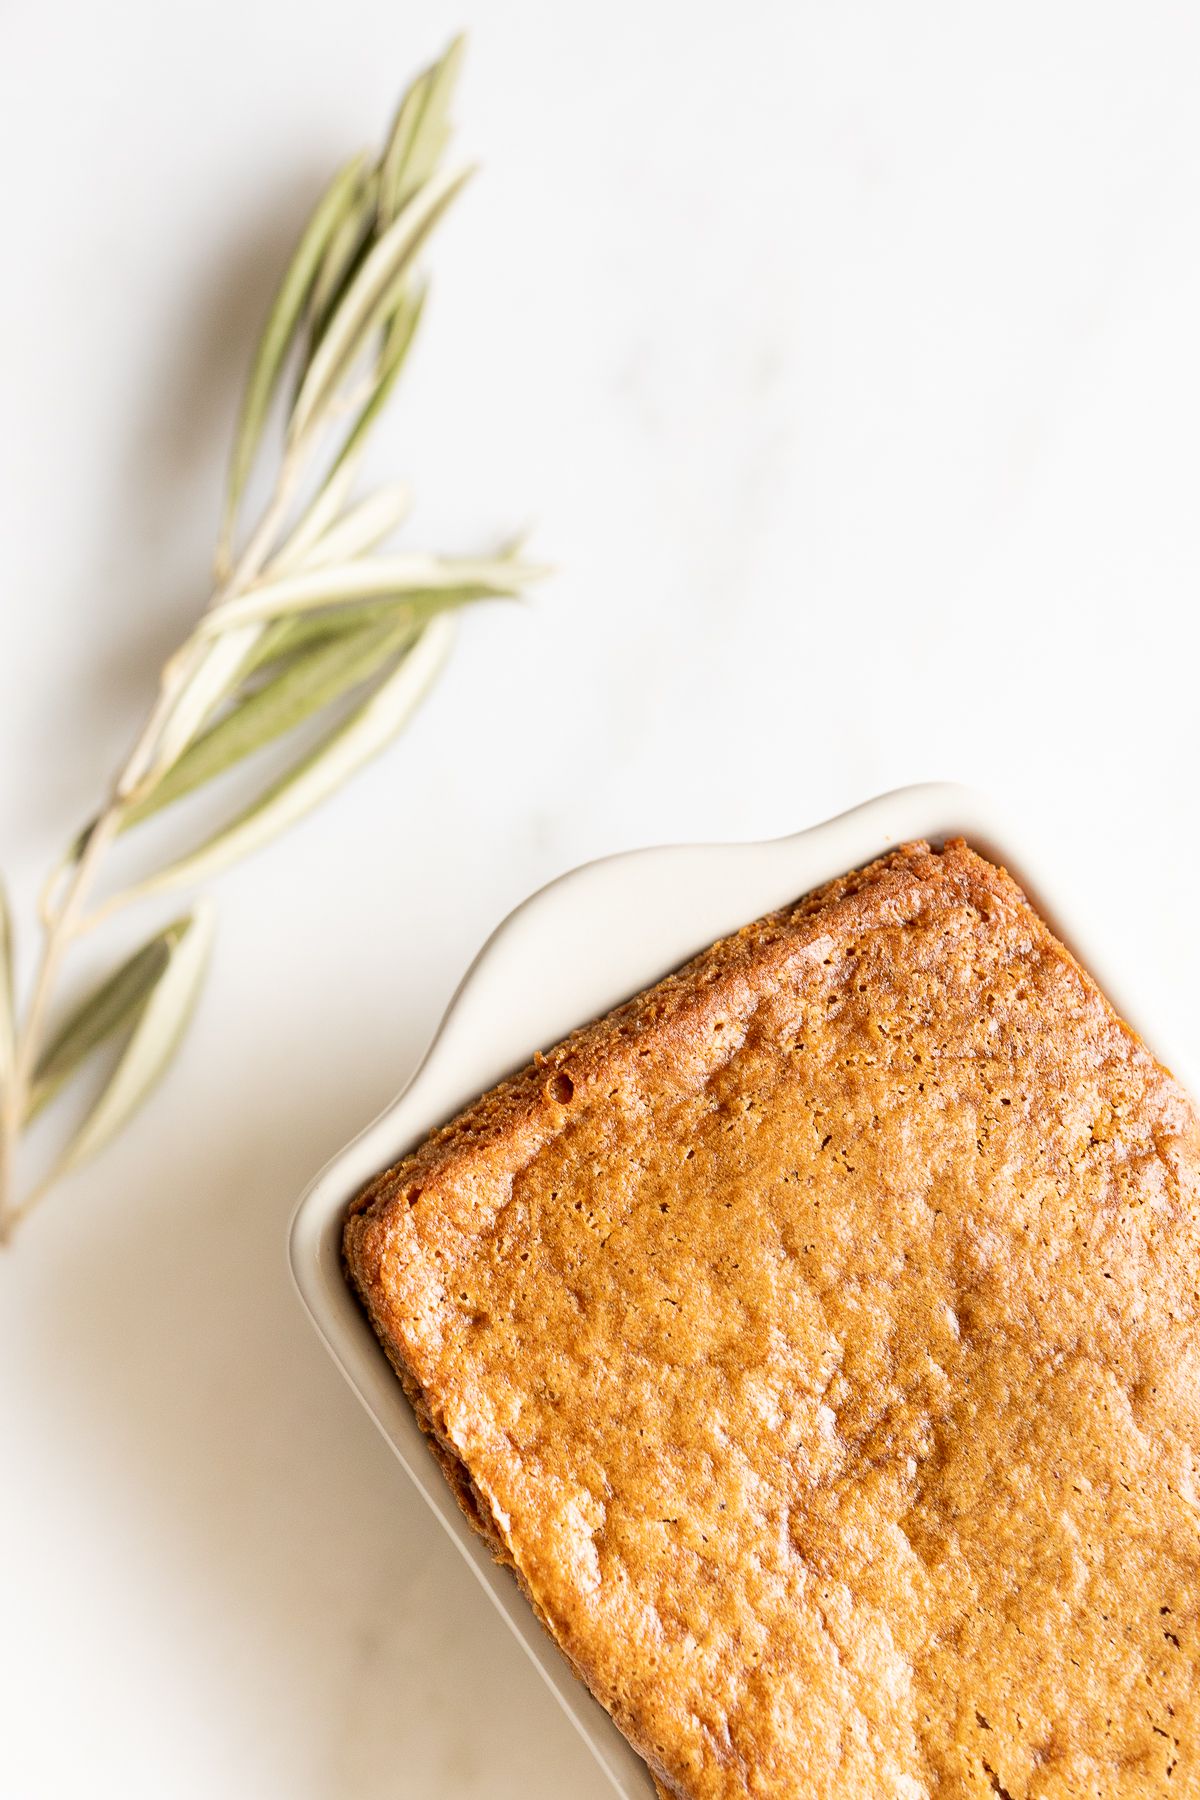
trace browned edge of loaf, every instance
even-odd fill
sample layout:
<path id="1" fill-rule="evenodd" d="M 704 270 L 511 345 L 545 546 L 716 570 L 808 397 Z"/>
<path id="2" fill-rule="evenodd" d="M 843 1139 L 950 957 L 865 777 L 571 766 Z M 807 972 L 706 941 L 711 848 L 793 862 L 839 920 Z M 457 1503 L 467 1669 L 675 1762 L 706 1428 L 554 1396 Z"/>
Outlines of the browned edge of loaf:
<path id="1" fill-rule="evenodd" d="M 1020 888 L 1004 870 L 977 855 L 959 838 L 937 853 L 923 840 L 909 842 L 716 942 L 673 973 L 588 1025 L 498 1084 L 370 1182 L 350 1205 L 342 1243 L 347 1273 L 469 1523 L 485 1539 L 497 1561 L 510 1568 L 558 1650 L 568 1655 L 541 1612 L 494 1526 L 488 1508 L 420 1384 L 389 1321 L 380 1255 L 380 1226 L 394 1207 L 408 1204 L 434 1172 L 446 1174 L 460 1158 L 473 1158 L 509 1135 L 561 1123 L 575 1086 L 595 1080 L 621 1039 L 669 1038 L 687 1032 L 690 1016 L 719 997 L 721 983 L 738 979 L 780 943 L 798 947 L 829 930 L 852 932 L 894 897 L 898 901 L 923 881 L 950 880 L 966 889 L 976 888 L 983 868 L 993 895 L 999 887 L 1013 903 L 1028 904 Z M 670 1800 L 681 1793 L 638 1731 L 636 1721 L 613 1713 L 616 1723 L 648 1766 L 659 1792 Z M 566 1656 L 575 1673 L 591 1688 L 588 1671 Z M 1053 936 L 1035 913 L 1044 935 Z"/>

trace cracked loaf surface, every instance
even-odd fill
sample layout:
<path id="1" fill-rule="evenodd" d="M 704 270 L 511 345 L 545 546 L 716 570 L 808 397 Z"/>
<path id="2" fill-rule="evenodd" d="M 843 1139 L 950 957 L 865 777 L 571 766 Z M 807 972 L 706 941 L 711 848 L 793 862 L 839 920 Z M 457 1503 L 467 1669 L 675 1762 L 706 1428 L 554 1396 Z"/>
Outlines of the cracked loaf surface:
<path id="1" fill-rule="evenodd" d="M 351 1209 L 344 1246 L 352 1279 L 470 1517 L 515 1571 L 546 1627 L 652 1769 L 662 1794 L 695 1799 L 1200 1796 L 1200 1128 L 1192 1106 L 1002 872 L 957 841 L 939 853 L 911 844 L 728 939 L 491 1092 L 371 1185 Z"/>

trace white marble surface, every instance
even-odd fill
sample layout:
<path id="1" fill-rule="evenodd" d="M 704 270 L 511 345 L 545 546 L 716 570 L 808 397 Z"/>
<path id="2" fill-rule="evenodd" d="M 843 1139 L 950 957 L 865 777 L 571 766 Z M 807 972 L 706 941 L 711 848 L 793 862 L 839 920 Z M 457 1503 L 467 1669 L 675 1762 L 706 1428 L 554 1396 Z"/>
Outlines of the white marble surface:
<path id="1" fill-rule="evenodd" d="M 467 548 L 520 521 L 560 571 L 532 608 L 473 617 L 446 681 L 405 742 L 295 836 L 224 881 L 215 975 L 178 1068 L 134 1132 L 48 1206 L 0 1270 L 0 1789 L 7 1797 L 255 1795 L 256 1800 L 601 1800 L 601 1781 L 325 1359 L 289 1291 L 281 1245 L 292 1202 L 312 1170 L 386 1100 L 411 1067 L 463 965 L 491 924 L 529 888 L 580 858 L 642 841 L 782 832 L 903 780 L 952 775 L 988 788 L 1050 835 L 1151 1005 L 1187 1035 L 1200 989 L 1194 946 L 1200 451 L 1200 116 L 1193 101 L 1200 14 L 1165 4 L 886 5 L 482 4 L 213 0 L 205 6 L 10 7 L 0 77 L 7 277 L 0 289 L 4 629 L 0 671 L 0 846 L 23 908 L 131 734 L 159 660 L 198 602 L 237 380 L 280 255 L 326 169 L 381 127 L 402 79 L 462 21 L 474 36 L 459 117 L 485 172 L 440 239 L 428 329 L 378 465 L 412 472 L 420 496 L 411 540 Z"/>

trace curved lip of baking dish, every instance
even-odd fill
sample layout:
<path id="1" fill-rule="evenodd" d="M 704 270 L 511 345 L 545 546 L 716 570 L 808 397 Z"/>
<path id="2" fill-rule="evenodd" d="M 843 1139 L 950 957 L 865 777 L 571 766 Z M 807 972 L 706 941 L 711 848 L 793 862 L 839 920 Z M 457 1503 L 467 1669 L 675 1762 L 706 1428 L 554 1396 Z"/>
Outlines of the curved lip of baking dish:
<path id="1" fill-rule="evenodd" d="M 652 1800 L 649 1772 L 540 1626 L 508 1570 L 500 1567 L 468 1524 L 428 1448 L 408 1402 L 343 1276 L 339 1243 L 346 1207 L 367 1181 L 497 1081 L 585 1023 L 677 967 L 717 938 L 904 841 L 923 838 L 937 845 L 959 835 L 1009 869 L 1050 924 L 1161 1059 L 1196 1093 L 1191 1074 L 1109 974 L 1108 957 L 1077 926 L 1086 911 L 1058 879 L 1048 886 L 1048 860 L 989 798 L 965 786 L 937 783 L 896 789 L 796 834 L 762 842 L 655 847 L 620 853 L 573 868 L 530 896 L 499 924 L 467 970 L 427 1051 L 398 1097 L 321 1171 L 298 1203 L 288 1239 L 291 1270 L 302 1300 L 327 1349 L 576 1727 L 617 1794 L 628 1800 Z"/>

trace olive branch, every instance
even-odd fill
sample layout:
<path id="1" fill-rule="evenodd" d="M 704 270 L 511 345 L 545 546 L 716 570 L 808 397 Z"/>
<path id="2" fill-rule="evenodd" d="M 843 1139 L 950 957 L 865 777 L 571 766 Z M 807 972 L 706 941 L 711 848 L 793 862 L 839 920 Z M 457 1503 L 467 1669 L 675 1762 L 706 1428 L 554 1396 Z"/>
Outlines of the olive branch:
<path id="1" fill-rule="evenodd" d="M 58 1019 L 57 993 L 65 959 L 77 939 L 131 904 L 204 882 L 274 837 L 332 793 L 400 733 L 447 656 L 455 609 L 479 599 L 519 595 L 538 572 L 507 547 L 491 558 L 462 558 L 381 550 L 407 512 L 407 490 L 395 482 L 355 499 L 354 486 L 368 437 L 396 386 L 420 322 L 425 290 L 416 270 L 421 252 L 471 171 L 443 169 L 450 101 L 463 48 L 458 39 L 405 93 L 379 158 L 357 155 L 338 172 L 310 216 L 277 292 L 250 371 L 235 437 L 209 604 L 162 671 L 156 700 L 102 807 L 78 836 L 42 891 L 38 953 L 25 1006 L 16 1004 L 11 913 L 0 886 L 0 1242 L 5 1242 L 55 1181 L 97 1153 L 125 1125 L 162 1076 L 184 1034 L 203 982 L 214 928 L 211 903 L 202 899 L 160 929 Z M 119 838 L 307 722 L 315 722 L 287 765 L 217 828 L 173 860 L 100 902 L 89 906 L 106 854 Z M 105 1044 L 118 1052 L 97 1097 L 43 1179 L 21 1196 L 14 1190 L 14 1153 L 26 1129 Z M 270 497 L 252 525 L 243 522 L 247 487 L 282 402 L 285 423 Z"/>

